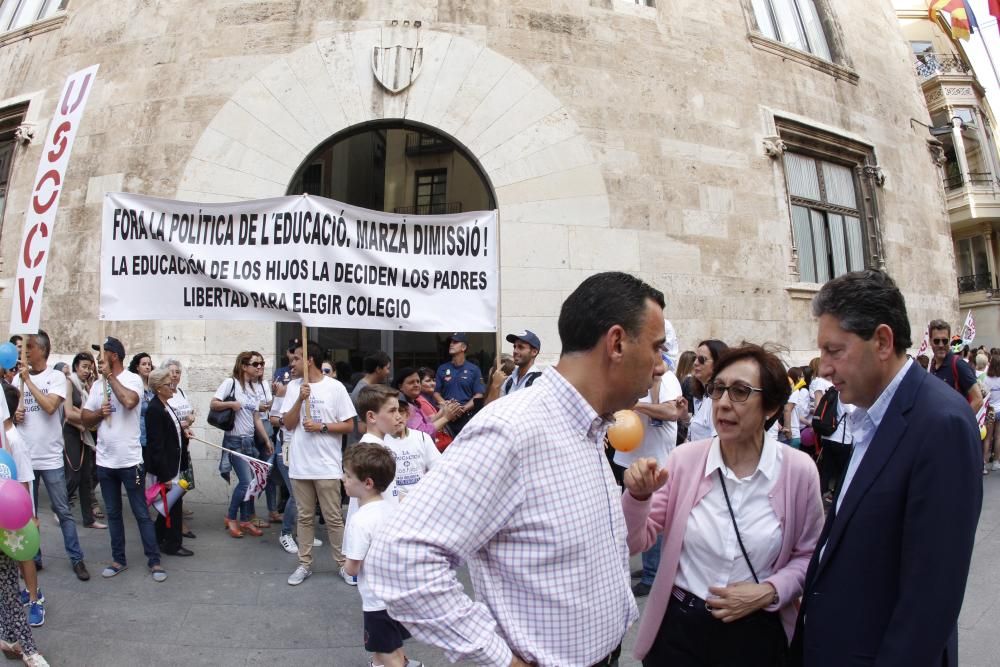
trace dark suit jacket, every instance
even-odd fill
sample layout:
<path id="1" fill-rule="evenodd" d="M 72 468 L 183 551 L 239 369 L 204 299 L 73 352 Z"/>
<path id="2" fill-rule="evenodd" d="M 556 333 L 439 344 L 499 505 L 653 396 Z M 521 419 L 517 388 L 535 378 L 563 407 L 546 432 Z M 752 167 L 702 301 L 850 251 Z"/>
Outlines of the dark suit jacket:
<path id="1" fill-rule="evenodd" d="M 155 475 L 160 483 L 174 479 L 178 473 L 178 469 L 184 470 L 189 465 L 188 450 L 188 439 L 182 427 L 180 442 L 178 439 L 176 425 L 168 412 L 170 408 L 164 405 L 157 395 L 150 401 L 145 418 L 146 422 L 147 442 L 144 453 L 146 472 Z"/>
<path id="2" fill-rule="evenodd" d="M 957 621 L 962 604 L 982 501 L 982 456 L 978 425 L 968 404 L 960 395 L 914 363 L 902 380 L 835 515 L 829 515 L 809 567 L 792 648 L 792 663 L 809 667 L 845 667 L 868 664 L 888 667 L 957 666 Z"/>

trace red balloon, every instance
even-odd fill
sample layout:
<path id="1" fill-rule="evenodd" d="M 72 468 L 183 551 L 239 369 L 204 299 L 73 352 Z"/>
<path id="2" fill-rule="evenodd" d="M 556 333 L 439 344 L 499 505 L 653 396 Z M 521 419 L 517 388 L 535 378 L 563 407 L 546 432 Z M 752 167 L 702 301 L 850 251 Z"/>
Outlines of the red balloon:
<path id="1" fill-rule="evenodd" d="M 16 531 L 24 527 L 33 516 L 31 496 L 21 483 L 14 480 L 2 479 L 0 483 L 0 528 Z"/>
<path id="2" fill-rule="evenodd" d="M 641 445 L 643 438 L 643 425 L 637 413 L 632 410 L 622 410 L 615 413 L 615 423 L 608 429 L 608 437 L 612 447 L 618 451 L 625 452 L 633 451 Z"/>

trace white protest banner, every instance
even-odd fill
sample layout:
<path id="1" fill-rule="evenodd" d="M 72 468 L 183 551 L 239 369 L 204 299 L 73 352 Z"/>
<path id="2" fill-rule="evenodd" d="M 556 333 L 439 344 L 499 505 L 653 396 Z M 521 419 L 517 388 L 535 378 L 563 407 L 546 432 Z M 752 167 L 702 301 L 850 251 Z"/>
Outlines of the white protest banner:
<path id="1" fill-rule="evenodd" d="M 99 66 L 95 65 L 68 76 L 56 107 L 35 179 L 30 202 L 25 218 L 24 232 L 18 254 L 10 321 L 12 333 L 26 334 L 38 332 L 48 255 L 66 171 L 76 134 Z"/>
<path id="2" fill-rule="evenodd" d="M 197 204 L 123 193 L 109 193 L 105 196 L 101 258 L 101 318 L 111 320 L 175 319 L 297 321 L 308 326 L 419 331 L 496 331 L 498 292 L 496 211 L 430 216 L 408 216 L 378 212 L 306 195 L 221 204 Z"/>

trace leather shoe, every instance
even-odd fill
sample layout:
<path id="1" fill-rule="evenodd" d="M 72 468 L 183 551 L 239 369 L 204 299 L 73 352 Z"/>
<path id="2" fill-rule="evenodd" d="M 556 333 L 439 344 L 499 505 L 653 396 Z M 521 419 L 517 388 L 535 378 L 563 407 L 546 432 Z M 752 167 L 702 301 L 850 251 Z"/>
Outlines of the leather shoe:
<path id="1" fill-rule="evenodd" d="M 194 552 L 188 549 L 183 547 L 179 547 L 176 551 L 163 551 L 164 555 L 168 555 L 182 557 L 186 557 L 193 556 Z"/>
<path id="2" fill-rule="evenodd" d="M 195 539 L 196 535 L 191 531 L 189 530 L 182 533 L 182 536 L 187 539 Z"/>
<path id="3" fill-rule="evenodd" d="M 80 581 L 87 581 L 90 579 L 90 575 L 83 561 L 77 561 L 73 566 L 73 570 L 75 574 Z"/>
<path id="4" fill-rule="evenodd" d="M 633 596 L 637 598 L 647 596 L 651 589 L 651 585 L 640 582 L 634 585 L 632 589 Z"/>

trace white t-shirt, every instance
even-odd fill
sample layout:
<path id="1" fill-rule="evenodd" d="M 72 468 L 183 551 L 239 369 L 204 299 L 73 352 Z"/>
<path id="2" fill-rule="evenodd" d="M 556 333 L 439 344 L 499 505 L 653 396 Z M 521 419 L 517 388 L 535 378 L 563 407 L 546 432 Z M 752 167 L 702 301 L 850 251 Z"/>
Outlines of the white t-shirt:
<path id="1" fill-rule="evenodd" d="M 713 438 L 716 434 L 712 412 L 712 399 L 707 395 L 702 399 L 695 399 L 695 412 L 689 424 L 688 437 L 688 441 L 693 442 Z"/>
<path id="2" fill-rule="evenodd" d="M 827 380 L 821 377 L 814 377 L 808 387 L 809 400 L 808 409 L 808 413 L 810 420 L 815 412 L 816 404 L 816 392 L 825 393 L 833 384 Z"/>
<path id="3" fill-rule="evenodd" d="M 232 393 L 234 400 L 240 403 L 243 407 L 235 413 L 235 417 L 233 429 L 225 432 L 226 435 L 235 436 L 253 436 L 255 431 L 254 424 L 254 413 L 259 409 L 259 401 L 257 392 L 248 385 L 245 391 L 242 385 L 232 377 L 222 382 L 214 395 L 215 400 L 226 401 Z"/>
<path id="4" fill-rule="evenodd" d="M 193 407 L 188 399 L 178 387 L 173 396 L 169 399 L 168 404 L 173 410 L 178 419 L 183 422 L 193 413 Z"/>
<path id="5" fill-rule="evenodd" d="M 989 394 L 987 398 L 990 406 L 992 406 L 997 413 L 1000 413 L 1000 377 L 991 377 L 987 375 L 984 379 L 984 383 L 989 390 Z"/>
<path id="6" fill-rule="evenodd" d="M 807 419 L 809 409 L 808 405 L 809 401 L 809 391 L 804 387 L 792 392 L 788 401 L 794 405 L 791 417 L 791 438 L 800 438 L 803 421 Z"/>
<path id="7" fill-rule="evenodd" d="M 116 378 L 127 389 L 136 393 L 140 399 L 133 409 L 125 409 L 112 389 L 110 395 L 111 417 L 100 420 L 97 435 L 96 465 L 116 470 L 142 464 L 142 455 L 140 441 L 140 425 L 141 399 L 144 389 L 143 382 L 139 375 L 123 370 Z M 105 381 L 102 377 L 93 384 L 84 407 L 90 411 L 100 413 L 105 397 Z"/>
<path id="8" fill-rule="evenodd" d="M 396 473 L 394 482 L 382 496 L 387 499 L 399 500 L 406 496 L 434 465 L 441 456 L 432 439 L 425 433 L 416 429 L 409 429 L 406 437 L 398 439 L 392 436 L 386 436 L 382 444 L 393 453 L 396 461 Z"/>
<path id="9" fill-rule="evenodd" d="M 668 456 L 676 446 L 677 430 L 677 421 L 670 421 L 654 420 L 645 414 L 639 413 L 639 418 L 643 425 L 644 436 L 641 445 L 633 451 L 627 452 L 616 452 L 614 458 L 616 464 L 623 467 L 629 467 L 636 459 L 650 457 L 656 459 L 660 467 L 664 465 Z M 661 378 L 656 402 L 661 403 L 674 400 L 682 395 L 682 389 L 680 383 L 672 371 L 667 371 Z M 639 403 L 653 403 L 652 388 L 645 398 L 640 399 Z"/>
<path id="10" fill-rule="evenodd" d="M 18 374 L 12 384 L 22 393 L 25 413 L 24 421 L 17 427 L 28 447 L 33 468 L 39 470 L 63 469 L 63 456 L 64 442 L 62 428 L 62 414 L 59 409 L 50 415 L 37 403 L 33 394 L 24 387 L 22 378 Z M 64 374 L 51 368 L 47 368 L 40 373 L 31 375 L 31 380 L 44 395 L 55 394 L 65 399 L 67 391 L 67 380 Z"/>
<path id="11" fill-rule="evenodd" d="M 23 439 L 17 428 L 12 424 L 10 429 L 6 430 L 6 448 L 13 460 L 17 471 L 17 482 L 28 483 L 32 482 L 35 478 L 33 471 L 28 445 Z M 5 401 L 3 412 L 7 412 Z"/>
<path id="12" fill-rule="evenodd" d="M 383 523 L 390 518 L 397 504 L 382 500 L 369 502 L 358 508 L 345 528 L 342 549 L 344 556 L 349 559 L 363 561 L 358 577 L 358 589 L 362 599 L 363 611 L 370 612 L 386 609 L 384 602 L 373 594 L 367 581 L 364 561 L 373 540 Z"/>
<path id="13" fill-rule="evenodd" d="M 293 432 L 294 448 L 289 465 L 289 477 L 293 479 L 340 479 L 342 475 L 341 435 L 333 433 L 309 433 L 304 430 L 304 404 L 300 409 L 299 422 Z M 343 422 L 356 416 L 354 405 L 344 386 L 336 379 L 325 377 L 317 383 L 310 383 L 311 391 L 309 399 L 310 414 L 313 421 L 319 421 L 327 424 Z M 302 380 L 296 379 L 290 382 L 280 412 L 284 415 L 289 412 L 299 396 Z"/>

